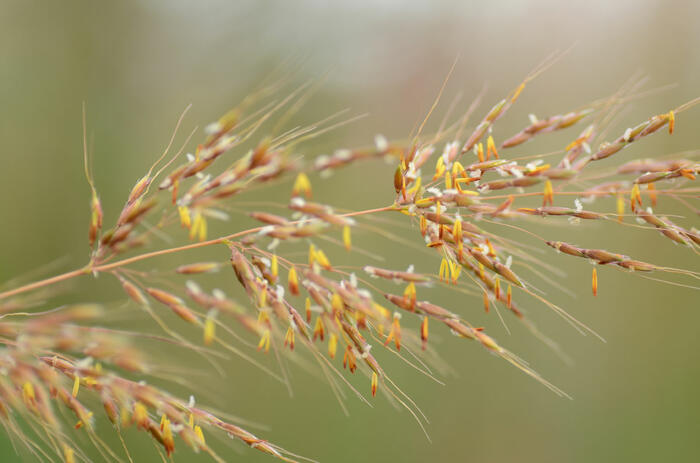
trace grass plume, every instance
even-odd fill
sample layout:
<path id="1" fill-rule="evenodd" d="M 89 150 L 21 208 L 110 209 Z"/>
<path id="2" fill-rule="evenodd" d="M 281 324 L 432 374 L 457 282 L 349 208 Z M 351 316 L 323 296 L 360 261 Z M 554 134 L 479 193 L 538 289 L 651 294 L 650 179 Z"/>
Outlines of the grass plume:
<path id="1" fill-rule="evenodd" d="M 0 367 L 0 420 L 9 434 L 39 460 L 89 461 L 88 452 L 76 443 L 76 433 L 85 434 L 106 460 L 131 461 L 127 446 L 115 450 L 103 442 L 104 430 L 97 431 L 93 414 L 104 413 L 120 436 L 123 428 L 134 427 L 151 436 L 165 459 L 181 446 L 210 454 L 215 461 L 227 460 L 206 439 L 211 434 L 230 435 L 255 450 L 288 462 L 305 459 L 244 429 L 245 425 L 146 382 L 149 378 L 166 378 L 136 332 L 122 332 L 108 326 L 104 303 L 81 301 L 79 288 L 67 293 L 76 302 L 51 309 L 51 300 L 68 280 L 87 286 L 91 276 L 106 275 L 122 288 L 130 310 L 143 310 L 164 332 L 151 340 L 194 352 L 218 370 L 217 359 L 232 353 L 281 382 L 289 382 L 282 360 L 274 371 L 258 360 L 265 355 L 288 358 L 324 373 L 344 408 L 345 390 L 369 404 L 377 394 L 408 409 L 422 428 L 428 422 L 418 406 L 392 378 L 380 359 L 384 350 L 401 356 L 409 365 L 433 377 L 427 365 L 438 356 L 428 334 L 439 329 L 479 346 L 563 397 L 569 397 L 464 314 L 425 299 L 430 288 L 463 292 L 488 311 L 501 308 L 554 350 L 560 349 L 536 328 L 519 301 L 533 300 L 564 318 L 576 331 L 596 332 L 544 297 L 529 275 L 547 273 L 547 262 L 534 258 L 527 248 L 498 234 L 501 225 L 536 238 L 542 250 L 559 251 L 562 260 L 577 256 L 593 263 L 592 292 L 597 296 L 600 266 L 639 274 L 664 273 L 694 281 L 699 273 L 644 262 L 618 252 L 569 244 L 556 223 L 598 221 L 638 233 L 652 230 L 667 240 L 658 246 L 677 244 L 699 253 L 700 231 L 654 209 L 668 199 L 680 200 L 697 216 L 698 187 L 693 186 L 700 169 L 693 153 L 678 159 L 671 157 L 614 164 L 616 153 L 652 135 L 669 136 L 682 129 L 682 113 L 699 102 L 699 98 L 643 120 L 609 142 L 598 138 L 622 106 L 637 95 L 637 85 L 629 84 L 607 99 L 542 119 L 532 116 L 526 128 L 499 141 L 491 131 L 533 79 L 550 64 L 548 60 L 487 111 L 468 136 L 462 136 L 476 104 L 454 122 L 443 121 L 437 134 L 425 134 L 429 116 L 406 144 L 377 136 L 372 148 L 341 149 L 304 164 L 300 158 L 304 143 L 347 122 L 332 117 L 285 131 L 280 129 L 310 96 L 311 85 L 285 91 L 279 83 L 265 84 L 217 121 L 208 125 L 194 152 L 181 159 L 192 133 L 173 155 L 175 138 L 187 111 L 183 113 L 165 150 L 129 191 L 121 211 L 104 211 L 88 162 L 85 111 L 83 115 L 84 171 L 90 188 L 88 232 L 89 259 L 82 267 L 27 284 L 0 286 Z M 340 211 L 316 197 L 312 184 L 331 172 L 342 175 L 343 166 L 385 158 L 393 167 L 386 170 L 386 205 L 358 211 Z M 390 261 L 352 269 L 329 259 L 330 245 L 358 254 L 368 252 L 353 246 L 352 234 L 355 229 L 371 231 L 431 255 L 434 272 L 395 268 Z M 563 149 L 544 154 L 511 156 L 513 149 L 536 137 L 586 123 Z M 271 186 L 279 193 L 276 207 L 253 207 L 237 200 L 242 194 Z M 159 256 L 181 255 L 181 264 L 158 274 L 137 271 L 132 265 L 147 260 L 157 267 Z M 227 272 L 240 289 L 240 295 L 207 288 L 208 275 Z M 229 217 L 233 208 L 242 210 L 260 225 L 242 229 Z M 221 259 L 205 262 L 192 250 L 215 247 Z M 230 232 L 212 239 L 209 231 L 211 221 L 224 221 Z M 617 210 L 594 209 L 594 199 L 614 197 Z M 535 220 L 552 226 L 546 237 L 527 228 Z M 365 375 L 367 387 L 360 391 L 347 379 L 348 374 Z M 391 215 L 403 221 L 402 228 L 374 220 Z M 163 235 L 180 244 L 164 248 L 154 246 Z M 533 269 L 526 278 L 519 273 L 521 268 Z M 439 106 L 438 96 L 428 116 Z"/>

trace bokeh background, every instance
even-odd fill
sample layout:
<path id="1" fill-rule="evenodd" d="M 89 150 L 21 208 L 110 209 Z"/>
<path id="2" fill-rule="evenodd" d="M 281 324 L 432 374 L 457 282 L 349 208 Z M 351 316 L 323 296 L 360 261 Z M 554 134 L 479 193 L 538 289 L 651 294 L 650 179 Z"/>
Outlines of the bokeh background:
<path id="1" fill-rule="evenodd" d="M 529 112 L 543 116 L 565 112 L 612 93 L 639 71 L 649 78 L 647 88 L 676 85 L 631 103 L 611 127 L 610 135 L 700 95 L 700 3 L 691 0 L 434 2 L 386 0 L 324 1 L 63 1 L 1 0 L 0 15 L 0 282 L 53 263 L 52 271 L 64 271 L 85 263 L 89 192 L 81 169 L 81 103 L 85 100 L 94 155 L 94 174 L 110 223 L 129 190 L 164 147 L 179 113 L 192 102 L 183 133 L 212 121 L 243 98 L 273 68 L 289 69 L 293 82 L 321 81 L 314 99 L 296 116 L 301 124 L 345 108 L 365 118 L 304 146 L 307 160 L 336 148 L 369 145 L 377 132 L 393 139 L 405 138 L 426 113 L 453 61 L 459 57 L 438 115 L 461 93 L 460 111 L 487 85 L 484 101 L 476 116 L 509 92 L 533 68 L 554 50 L 572 49 L 528 87 L 517 104 L 498 125 L 496 135 L 512 135 L 526 123 Z M 300 369 L 293 369 L 294 393 L 233 358 L 225 380 L 192 361 L 179 369 L 204 402 L 263 425 L 252 430 L 293 451 L 324 462 L 384 461 L 585 462 L 699 461 L 700 457 L 700 308 L 696 290 L 659 283 L 609 269 L 600 269 L 600 296 L 590 296 L 590 265 L 543 250 L 540 259 L 567 272 L 556 280 L 578 297 L 543 284 L 549 298 L 598 331 L 608 343 L 580 335 L 540 304 L 530 303 L 525 308 L 541 329 L 559 343 L 575 363 L 569 366 L 511 320 L 509 336 L 494 314 L 482 315 L 481 300 L 454 293 L 435 296 L 529 361 L 544 376 L 574 397 L 564 400 L 476 346 L 453 338 L 433 327 L 434 344 L 451 370 L 440 386 L 388 355 L 385 366 L 430 418 L 428 441 L 409 414 L 378 398 L 372 408 L 348 398 L 349 417 L 344 416 L 326 383 Z M 606 247 L 658 264 L 698 270 L 697 256 L 652 232 L 592 222 L 575 227 L 548 222 L 536 231 L 588 247 Z M 341 208 L 384 206 L 391 198 L 392 166 L 379 162 L 345 170 L 330 179 L 313 179 L 318 197 Z M 698 148 L 700 108 L 678 116 L 676 135 L 657 135 L 625 151 L 620 157 L 632 159 Z M 438 262 L 369 233 L 358 233 L 357 244 L 383 255 L 396 269 L 414 263 L 420 271 L 436 271 Z M 115 284 L 104 278 L 91 283 L 86 280 L 62 297 L 66 301 L 98 300 L 118 306 L 123 298 Z M 126 437 L 136 461 L 155 461 L 158 457 L 145 435 L 130 431 Z M 220 447 L 228 461 L 272 461 L 231 442 Z M 561 148 L 576 131 L 523 146 L 523 154 Z M 682 224 L 698 226 L 697 215 L 674 202 L 662 202 L 665 211 L 683 215 Z M 20 461 L 5 435 L 0 435 L 0 461 Z M 148 321 L 136 314 L 133 319 L 115 316 L 115 323 L 136 329 Z M 259 199 L 285 201 L 286 193 L 261 189 Z M 182 448 L 174 456 L 180 461 L 208 461 Z M 507 236 L 534 245 L 527 237 L 503 230 Z M 154 346 L 155 353 L 172 362 L 178 359 Z M 595 207 L 612 212 L 614 203 L 601 201 Z M 222 231 L 242 225 L 236 221 L 218 228 Z M 168 259 L 139 267 L 178 263 Z M 354 255 L 349 262 L 361 266 L 363 258 Z M 106 439 L 110 440 L 108 425 L 101 423 Z M 681 276 L 670 280 L 693 284 Z"/>

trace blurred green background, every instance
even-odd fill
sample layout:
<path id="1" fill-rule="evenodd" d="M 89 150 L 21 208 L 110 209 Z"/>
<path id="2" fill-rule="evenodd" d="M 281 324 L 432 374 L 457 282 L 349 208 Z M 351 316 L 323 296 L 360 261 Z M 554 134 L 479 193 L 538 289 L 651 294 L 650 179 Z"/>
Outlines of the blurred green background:
<path id="1" fill-rule="evenodd" d="M 89 192 L 81 168 L 81 102 L 86 101 L 94 156 L 94 171 L 109 225 L 115 218 L 130 188 L 162 150 L 182 109 L 192 102 L 182 133 L 206 124 L 240 101 L 270 70 L 281 65 L 295 71 L 295 82 L 324 79 L 312 101 L 297 117 L 303 124 L 345 108 L 369 116 L 303 147 L 307 160 L 336 148 L 370 145 L 376 133 L 403 139 L 422 120 L 455 57 L 460 56 L 439 114 L 462 92 L 461 112 L 485 85 L 489 87 L 476 117 L 514 88 L 527 73 L 552 52 L 575 46 L 554 66 L 532 83 L 496 129 L 497 138 L 515 133 L 526 124 L 528 113 L 544 116 L 562 113 L 612 93 L 638 71 L 649 77 L 648 89 L 674 83 L 675 87 L 631 103 L 613 125 L 608 137 L 617 136 L 628 127 L 700 95 L 700 2 L 659 0 L 562 2 L 558 1 L 429 2 L 413 1 L 145 1 L 1 1 L 0 8 L 0 282 L 56 261 L 55 272 L 71 269 L 85 263 Z M 540 259 L 567 272 L 558 281 L 578 298 L 541 283 L 547 297 L 599 332 L 608 342 L 581 336 L 541 304 L 524 303 L 529 316 L 573 358 L 574 366 L 567 365 L 508 317 L 512 335 L 507 334 L 493 312 L 485 317 L 480 300 L 453 293 L 436 296 L 440 302 L 480 325 L 574 398 L 562 399 L 473 344 L 455 339 L 433 325 L 431 342 L 452 370 L 441 387 L 388 354 L 381 357 L 393 377 L 430 418 L 428 441 L 409 414 L 378 398 L 373 409 L 349 397 L 350 417 L 344 416 L 325 381 L 293 367 L 294 397 L 284 387 L 235 359 L 227 365 L 229 377 L 186 375 L 195 390 L 211 393 L 200 401 L 265 425 L 253 431 L 297 453 L 325 462 L 384 461 L 586 462 L 595 461 L 698 461 L 700 457 L 700 314 L 696 290 L 654 282 L 611 269 L 599 269 L 600 297 L 590 297 L 590 264 L 543 249 Z M 697 256 L 652 232 L 596 222 L 574 226 L 552 220 L 536 227 L 546 238 L 613 250 L 663 265 L 698 270 Z M 381 206 L 392 200 L 392 166 L 379 162 L 345 170 L 328 179 L 312 178 L 318 199 L 348 209 Z M 698 148 L 700 109 L 679 115 L 676 134 L 655 136 L 625 151 L 616 161 Z M 367 233 L 355 236 L 356 243 L 387 258 L 389 268 L 403 268 L 413 262 L 419 271 L 437 271 L 437 261 Z M 102 278 L 62 297 L 67 301 L 123 301 L 115 282 Z M 579 130 L 573 130 L 525 145 L 518 153 L 546 152 L 565 146 Z M 156 461 L 157 455 L 144 435 L 131 431 L 126 437 L 136 461 Z M 220 448 L 228 461 L 273 461 L 257 452 L 229 444 Z M 664 211 L 684 215 L 683 225 L 698 225 L 697 215 L 669 200 L 660 202 Z M 0 461 L 19 461 L 4 434 L 0 439 Z M 180 446 L 174 457 L 180 461 L 208 461 Z M 286 194 L 261 189 L 262 198 L 285 202 Z M 529 237 L 503 229 L 502 234 L 535 245 Z M 598 201 L 594 208 L 612 212 L 613 201 Z M 143 317 L 118 322 L 135 329 Z M 340 250 L 331 250 L 331 260 L 346 259 Z M 351 256 L 353 266 L 367 262 L 362 256 Z M 215 229 L 222 232 L 241 225 L 235 222 Z M 681 277 L 665 276 L 676 282 L 693 283 Z M 406 236 L 420 243 L 416 232 Z"/>

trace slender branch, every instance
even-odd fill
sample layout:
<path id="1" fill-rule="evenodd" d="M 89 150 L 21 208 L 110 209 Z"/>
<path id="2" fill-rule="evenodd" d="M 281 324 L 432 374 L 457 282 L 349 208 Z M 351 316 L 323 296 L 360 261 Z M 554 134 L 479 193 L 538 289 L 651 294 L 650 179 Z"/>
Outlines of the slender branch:
<path id="1" fill-rule="evenodd" d="M 55 284 L 90 272 L 88 267 L 84 267 L 82 268 L 71 271 L 42 280 L 31 283 L 17 288 L 0 293 L 0 299 L 2 299 L 32 290 Z"/>
<path id="2" fill-rule="evenodd" d="M 78 276 L 112 270 L 136 262 L 160 256 L 204 247 L 218 244 L 249 234 L 258 232 L 264 228 L 263 226 L 253 228 L 210 240 L 189 244 L 177 247 L 154 251 L 113 262 L 108 264 L 98 265 L 90 265 L 45 279 L 34 282 L 9 290 L 0 293 L 0 300 L 36 289 L 48 286 L 77 277 Z M 396 210 L 395 205 L 385 207 L 348 213 L 339 215 L 345 217 L 349 217 L 387 211 Z M 298 223 L 302 221 L 295 221 L 294 223 Z"/>

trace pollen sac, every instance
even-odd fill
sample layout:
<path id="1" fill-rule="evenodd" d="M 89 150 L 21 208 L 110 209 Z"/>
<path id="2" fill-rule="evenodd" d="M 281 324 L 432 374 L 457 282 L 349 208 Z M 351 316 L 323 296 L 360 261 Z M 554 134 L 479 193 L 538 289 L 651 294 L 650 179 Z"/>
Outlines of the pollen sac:
<path id="1" fill-rule="evenodd" d="M 295 267 L 293 266 L 289 268 L 288 279 L 288 286 L 290 293 L 296 296 L 300 295 L 299 289 L 299 285 L 297 272 Z"/>
<path id="2" fill-rule="evenodd" d="M 371 381 L 371 393 L 373 397 L 377 395 L 376 394 L 378 386 L 378 376 L 376 372 L 372 372 Z"/>
<path id="3" fill-rule="evenodd" d="M 295 197 L 299 196 L 303 194 L 307 199 L 310 199 L 312 195 L 312 190 L 310 181 L 308 177 L 305 173 L 301 172 L 298 175 L 294 183 L 292 191 L 292 196 Z"/>
<path id="4" fill-rule="evenodd" d="M 592 271 L 592 292 L 594 296 L 597 296 L 598 292 L 598 280 L 596 268 L 594 267 Z"/>

